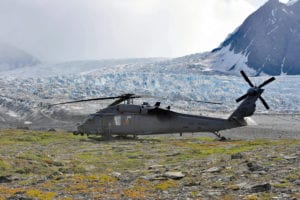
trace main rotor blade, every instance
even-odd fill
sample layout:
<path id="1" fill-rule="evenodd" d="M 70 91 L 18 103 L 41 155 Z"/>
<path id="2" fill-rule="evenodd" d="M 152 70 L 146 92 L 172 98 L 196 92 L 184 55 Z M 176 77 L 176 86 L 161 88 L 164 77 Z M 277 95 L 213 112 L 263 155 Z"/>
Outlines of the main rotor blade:
<path id="1" fill-rule="evenodd" d="M 269 110 L 269 107 L 265 100 L 260 96 L 259 97 L 259 98 L 267 110 Z"/>
<path id="2" fill-rule="evenodd" d="M 193 101 L 201 103 L 214 104 L 222 105 L 222 103 L 220 102 L 215 102 L 205 101 L 197 100 L 193 100 Z"/>
<path id="3" fill-rule="evenodd" d="M 244 94 L 244 95 L 240 97 L 237 99 L 236 100 L 237 103 L 244 99 L 248 96 L 248 94 Z"/>
<path id="4" fill-rule="evenodd" d="M 113 99 L 120 98 L 120 96 L 116 97 L 108 97 L 98 98 L 86 99 L 73 101 L 65 102 L 54 104 L 50 105 L 53 106 L 65 104 L 77 103 L 82 102 L 92 101 L 103 100 Z"/>
<path id="5" fill-rule="evenodd" d="M 144 95 L 127 94 L 126 94 L 119 96 L 119 98 L 112 103 L 108 105 L 110 106 L 114 106 L 119 104 L 124 101 L 131 99 L 140 98 L 149 98 L 148 96 Z"/>
<path id="6" fill-rule="evenodd" d="M 223 103 L 221 102 L 205 101 L 201 100 L 196 100 L 188 98 L 176 98 L 177 100 L 181 100 L 185 101 L 194 102 L 203 103 L 210 104 L 223 105 Z M 160 99 L 166 100 L 171 98 L 163 98 L 161 96 Z"/>
<path id="7" fill-rule="evenodd" d="M 271 77 L 271 78 L 267 80 L 257 87 L 260 88 L 261 88 L 266 85 L 275 80 L 275 77 Z"/>
<path id="8" fill-rule="evenodd" d="M 112 103 L 110 104 L 108 105 L 110 106 L 114 106 L 119 104 L 128 99 L 130 98 L 120 98 L 116 100 Z"/>
<path id="9" fill-rule="evenodd" d="M 156 99 L 161 97 L 150 95 L 135 95 L 130 98 L 156 98 Z"/>
<path id="10" fill-rule="evenodd" d="M 251 87 L 255 87 L 254 86 L 248 77 L 242 69 L 240 72 L 241 74 L 244 78 L 247 83 L 248 81 L 248 83 Z"/>
<path id="11" fill-rule="evenodd" d="M 109 97 L 94 98 L 90 99 L 86 99 L 73 101 L 65 102 L 54 104 L 50 105 L 52 106 L 66 104 L 76 103 L 83 102 L 93 101 L 102 100 L 117 99 L 119 100 L 117 100 L 111 104 L 109 105 L 116 105 L 128 99 L 139 98 L 144 98 L 144 96 L 143 95 L 139 95 L 131 94 L 127 93 L 129 94 L 124 94 L 119 96 Z M 146 95 L 145 98 L 147 98 Z"/>

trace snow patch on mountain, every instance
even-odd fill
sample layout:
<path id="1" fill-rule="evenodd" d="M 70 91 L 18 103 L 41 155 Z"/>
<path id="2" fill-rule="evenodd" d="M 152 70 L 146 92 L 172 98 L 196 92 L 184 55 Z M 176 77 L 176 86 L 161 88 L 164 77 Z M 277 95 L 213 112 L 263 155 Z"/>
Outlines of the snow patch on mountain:
<path id="1" fill-rule="evenodd" d="M 243 70 L 248 74 L 253 77 L 256 73 L 255 69 L 250 68 L 247 66 L 248 56 L 241 52 L 240 53 L 236 53 L 229 47 L 232 45 L 228 45 L 220 50 L 212 53 L 204 60 L 203 64 L 211 67 L 212 70 L 233 74 L 239 74 L 241 70 Z"/>

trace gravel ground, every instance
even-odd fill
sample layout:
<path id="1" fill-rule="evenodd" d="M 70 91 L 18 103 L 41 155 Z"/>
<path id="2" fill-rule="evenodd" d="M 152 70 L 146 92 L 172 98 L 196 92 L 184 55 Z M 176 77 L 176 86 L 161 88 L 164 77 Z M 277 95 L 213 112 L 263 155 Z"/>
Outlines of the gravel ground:
<path id="1" fill-rule="evenodd" d="M 286 114 L 274 114 L 270 115 L 262 114 L 255 114 L 252 118 L 256 123 L 258 125 L 254 125 L 230 130 L 222 131 L 221 134 L 227 137 L 238 139 L 251 139 L 264 138 L 276 139 L 283 138 L 281 139 L 296 138 L 300 138 L 300 114 L 294 115 Z"/>
<path id="2" fill-rule="evenodd" d="M 255 121 L 255 125 L 251 125 L 244 127 L 226 130 L 220 132 L 221 135 L 227 138 L 236 139 L 285 139 L 300 138 L 300 114 L 256 114 L 250 118 Z M 214 137 L 214 135 L 210 133 L 185 133 L 184 136 L 187 137 L 198 135 L 205 136 Z M 179 133 L 172 136 L 174 137 L 178 137 Z"/>

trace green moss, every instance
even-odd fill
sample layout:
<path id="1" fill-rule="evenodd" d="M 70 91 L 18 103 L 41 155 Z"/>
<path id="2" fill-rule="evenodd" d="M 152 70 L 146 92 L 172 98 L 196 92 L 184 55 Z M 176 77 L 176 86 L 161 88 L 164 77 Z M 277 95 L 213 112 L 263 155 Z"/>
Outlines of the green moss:
<path id="1" fill-rule="evenodd" d="M 15 172 L 19 174 L 28 174 L 33 172 L 33 169 L 32 168 L 24 167 L 22 168 L 16 168 Z"/>
<path id="2" fill-rule="evenodd" d="M 286 182 L 284 183 L 273 184 L 274 187 L 279 188 L 283 188 L 288 187 L 292 184 Z"/>
<path id="3" fill-rule="evenodd" d="M 296 170 L 291 171 L 287 177 L 285 178 L 288 179 L 289 181 L 293 181 L 298 180 L 300 179 L 300 169 L 296 169 Z"/>
<path id="4" fill-rule="evenodd" d="M 0 160 L 0 171 L 2 171 L 7 170 L 10 166 L 8 163 L 1 159 Z"/>
<path id="5" fill-rule="evenodd" d="M 221 181 L 217 181 L 210 186 L 213 188 L 224 188 L 224 186 L 222 182 Z"/>
<path id="6" fill-rule="evenodd" d="M 276 196 L 272 193 L 264 192 L 263 194 L 262 192 L 259 199 L 262 200 L 269 200 L 274 198 L 272 197 Z"/>
<path id="7" fill-rule="evenodd" d="M 192 191 L 190 194 L 191 199 L 192 198 L 196 198 L 198 193 L 198 191 Z"/>

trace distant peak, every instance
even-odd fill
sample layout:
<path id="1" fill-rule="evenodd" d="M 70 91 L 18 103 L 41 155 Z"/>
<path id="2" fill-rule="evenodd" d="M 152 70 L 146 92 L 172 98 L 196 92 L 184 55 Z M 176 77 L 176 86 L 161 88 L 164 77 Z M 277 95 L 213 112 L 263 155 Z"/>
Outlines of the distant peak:
<path id="1" fill-rule="evenodd" d="M 284 5 L 286 5 L 278 0 L 270 0 L 268 1 L 261 7 L 263 10 L 268 9 L 266 10 L 277 8 L 282 6 Z"/>
<path id="2" fill-rule="evenodd" d="M 265 4 L 279 4 L 280 3 L 279 0 L 270 0 Z"/>
<path id="3" fill-rule="evenodd" d="M 300 1 L 296 0 L 288 0 L 290 1 L 286 3 L 287 6 L 291 6 Z"/>

